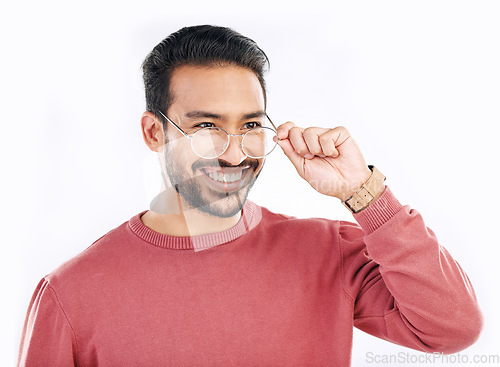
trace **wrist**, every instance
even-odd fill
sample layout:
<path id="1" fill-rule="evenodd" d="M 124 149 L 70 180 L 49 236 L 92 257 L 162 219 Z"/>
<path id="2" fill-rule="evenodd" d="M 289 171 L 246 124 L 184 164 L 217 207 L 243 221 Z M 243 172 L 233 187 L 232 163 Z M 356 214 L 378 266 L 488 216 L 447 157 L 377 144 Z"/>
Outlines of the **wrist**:
<path id="1" fill-rule="evenodd" d="M 384 192 L 385 188 L 384 181 L 385 181 L 385 177 L 378 169 L 373 166 L 368 166 L 370 171 L 370 175 L 366 181 L 349 197 L 343 201 L 344 206 L 345 206 L 353 213 L 357 213 L 369 206 L 373 202 Z"/>
<path id="2" fill-rule="evenodd" d="M 336 196 L 342 201 L 340 202 L 344 202 L 348 200 L 357 192 L 362 188 L 363 184 L 364 184 L 368 181 L 372 174 L 372 172 L 368 165 L 365 168 L 364 175 L 357 181 L 349 186 L 346 187 L 339 196 Z"/>

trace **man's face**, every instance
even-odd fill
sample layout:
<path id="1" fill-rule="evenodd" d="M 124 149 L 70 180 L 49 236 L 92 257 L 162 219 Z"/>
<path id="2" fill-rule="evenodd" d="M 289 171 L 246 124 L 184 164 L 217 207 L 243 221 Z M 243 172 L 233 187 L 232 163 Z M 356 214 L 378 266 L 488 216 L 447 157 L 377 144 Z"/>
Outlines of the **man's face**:
<path id="1" fill-rule="evenodd" d="M 263 91 L 256 75 L 249 69 L 236 66 L 193 66 L 189 65 L 177 68 L 172 75 L 170 89 L 173 96 L 173 103 L 165 114 L 190 136 L 200 128 L 215 126 L 223 129 L 230 134 L 242 134 L 255 125 L 256 116 L 265 112 Z M 193 152 L 190 140 L 186 138 L 170 124 L 166 130 L 165 168 L 171 184 L 179 193 L 182 199 L 188 206 L 219 217 L 231 217 L 240 211 L 254 182 L 262 168 L 265 159 L 255 159 L 247 157 L 240 148 L 241 137 L 231 137 L 227 150 L 219 157 L 212 159 L 202 159 Z"/>

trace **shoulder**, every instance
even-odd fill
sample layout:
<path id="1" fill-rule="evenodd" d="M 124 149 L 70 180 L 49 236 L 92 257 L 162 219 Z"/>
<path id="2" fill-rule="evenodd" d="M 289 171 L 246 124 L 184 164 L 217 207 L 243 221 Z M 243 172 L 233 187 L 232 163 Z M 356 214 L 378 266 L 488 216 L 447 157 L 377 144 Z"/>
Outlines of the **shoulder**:
<path id="1" fill-rule="evenodd" d="M 296 239 L 303 238 L 314 239 L 318 240 L 323 239 L 352 242 L 362 243 L 365 234 L 363 230 L 357 223 L 346 221 L 315 217 L 309 218 L 299 218 L 285 214 L 273 212 L 264 207 L 260 207 L 262 212 L 261 229 L 265 231 L 277 231 L 281 236 L 292 237 Z"/>
<path id="2" fill-rule="evenodd" d="M 317 217 L 303 218 L 298 218 L 298 217 L 286 214 L 274 212 L 262 206 L 256 206 L 262 211 L 262 220 L 263 224 L 278 226 L 288 226 L 292 227 L 297 226 L 303 226 L 315 228 L 335 228 L 338 232 L 347 233 L 355 233 L 359 234 L 364 233 L 360 226 L 360 225 L 354 222 Z"/>
<path id="3" fill-rule="evenodd" d="M 264 207 L 260 207 L 262 212 L 262 220 L 263 224 L 271 226 L 277 226 L 288 227 L 293 228 L 298 226 L 300 227 L 304 226 L 323 227 L 337 227 L 341 223 L 337 220 L 316 217 L 306 218 L 300 218 L 287 214 L 274 212 Z"/>
<path id="4" fill-rule="evenodd" d="M 69 287 L 72 288 L 77 284 L 82 284 L 109 268 L 109 264 L 117 254 L 117 249 L 125 244 L 129 239 L 130 235 L 128 229 L 128 221 L 113 229 L 95 241 L 81 253 L 70 259 L 59 266 L 45 277 L 52 288 L 57 292 Z"/>

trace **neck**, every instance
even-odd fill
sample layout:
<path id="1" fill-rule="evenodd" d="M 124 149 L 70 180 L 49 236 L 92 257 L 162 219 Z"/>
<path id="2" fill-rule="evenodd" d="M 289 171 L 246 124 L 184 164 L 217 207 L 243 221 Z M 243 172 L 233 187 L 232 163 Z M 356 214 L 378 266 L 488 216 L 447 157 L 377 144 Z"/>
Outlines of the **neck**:
<path id="1" fill-rule="evenodd" d="M 241 217 L 241 210 L 233 216 L 226 218 L 217 217 L 193 208 L 186 208 L 179 195 L 175 192 L 175 197 L 167 198 L 168 208 L 163 207 L 161 210 L 155 210 L 155 202 L 152 203 L 152 210 L 148 211 L 140 218 L 144 225 L 156 232 L 167 235 L 179 237 L 189 237 L 214 233 L 222 232 L 236 225 Z"/>

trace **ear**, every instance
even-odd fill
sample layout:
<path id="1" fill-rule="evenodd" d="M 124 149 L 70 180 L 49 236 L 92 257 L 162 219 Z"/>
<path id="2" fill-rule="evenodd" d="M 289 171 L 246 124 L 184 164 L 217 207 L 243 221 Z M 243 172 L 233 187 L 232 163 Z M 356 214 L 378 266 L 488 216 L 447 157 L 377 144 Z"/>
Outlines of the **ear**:
<path id="1" fill-rule="evenodd" d="M 145 142 L 149 149 L 155 152 L 159 152 L 163 149 L 164 141 L 164 136 L 163 125 L 159 119 L 152 113 L 148 111 L 143 113 L 141 120 L 141 127 L 143 138 Z"/>

